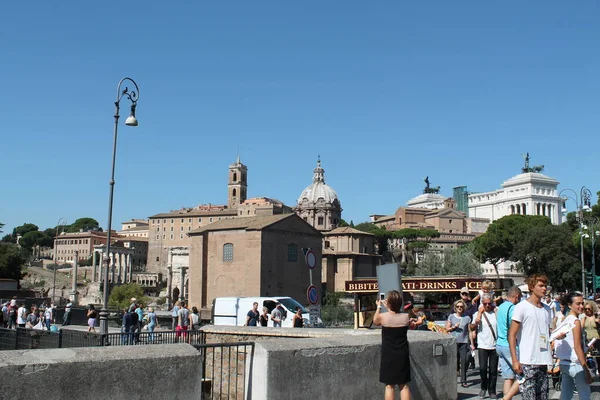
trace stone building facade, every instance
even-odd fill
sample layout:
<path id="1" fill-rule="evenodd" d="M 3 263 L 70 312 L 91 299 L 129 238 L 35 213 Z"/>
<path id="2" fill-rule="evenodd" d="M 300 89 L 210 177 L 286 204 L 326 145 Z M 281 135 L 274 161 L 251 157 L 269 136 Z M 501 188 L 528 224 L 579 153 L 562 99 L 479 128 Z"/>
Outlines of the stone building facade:
<path id="1" fill-rule="evenodd" d="M 87 232 L 65 233 L 60 234 L 54 241 L 54 259 L 56 263 L 73 263 L 77 252 L 79 260 L 85 260 L 92 256 L 94 251 L 94 246 L 99 245 L 106 244 L 106 232 L 88 231 Z"/>
<path id="2" fill-rule="evenodd" d="M 321 162 L 318 158 L 317 165 L 313 172 L 313 183 L 305 188 L 298 199 L 297 204 L 294 210 L 298 215 L 312 226 L 320 231 L 328 231 L 336 228 L 341 220 L 342 209 L 337 194 L 334 189 L 325 183 L 325 171 L 321 166 Z"/>
<path id="3" fill-rule="evenodd" d="M 121 231 L 117 231 L 117 234 L 122 237 L 137 237 L 148 238 L 149 228 L 149 224 L 148 220 L 138 219 L 133 219 L 122 223 Z"/>
<path id="4" fill-rule="evenodd" d="M 469 215 L 475 217 L 486 218 L 493 221 L 512 214 L 533 215 L 540 215 L 547 216 L 553 224 L 558 225 L 563 222 L 561 213 L 562 201 L 558 193 L 559 182 L 555 179 L 536 172 L 526 172 L 515 176 L 503 182 L 501 189 L 488 192 L 468 194 Z"/>
<path id="5" fill-rule="evenodd" d="M 351 280 L 361 277 L 371 277 L 376 276 L 376 272 L 375 268 L 379 263 L 380 256 L 377 254 L 374 235 L 369 233 L 363 232 L 350 227 L 340 227 L 324 233 L 324 242 L 322 264 L 322 281 L 327 292 L 341 292 L 345 291 L 345 282 Z"/>
<path id="6" fill-rule="evenodd" d="M 306 291 L 310 281 L 310 273 L 304 259 L 303 249 L 314 249 L 318 262 L 313 272 L 313 283 L 320 289 L 321 270 L 322 234 L 295 214 L 282 214 L 280 215 L 248 217 L 223 220 L 192 231 L 189 235 L 191 241 L 187 290 L 190 305 L 205 308 L 211 308 L 213 298 L 228 296 L 289 296 L 306 305 Z"/>

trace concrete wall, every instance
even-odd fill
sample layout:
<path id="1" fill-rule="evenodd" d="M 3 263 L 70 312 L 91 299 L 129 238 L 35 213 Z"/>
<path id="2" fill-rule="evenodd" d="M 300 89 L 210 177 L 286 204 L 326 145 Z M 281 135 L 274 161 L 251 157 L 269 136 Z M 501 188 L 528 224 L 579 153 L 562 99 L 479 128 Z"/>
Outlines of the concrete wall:
<path id="1" fill-rule="evenodd" d="M 255 341 L 255 347 L 249 382 L 249 398 L 256 400 L 295 399 L 356 399 L 360 400 L 383 398 L 384 386 L 379 380 L 381 332 L 376 330 L 308 329 L 276 328 L 227 327 L 206 326 L 201 329 L 206 332 L 207 342 Z M 457 398 L 456 372 L 456 345 L 453 337 L 433 332 L 409 331 L 409 337 L 412 381 L 409 386 L 414 399 L 425 400 L 453 400 Z M 441 356 L 433 356 L 434 345 L 441 347 Z"/>
<path id="2" fill-rule="evenodd" d="M 111 400 L 154 399 L 198 399 L 201 395 L 201 358 L 199 352 L 187 344 L 174 344 L 170 345 L 106 347 L 102 348 L 86 348 L 0 351 L 0 381 L 2 385 L 0 397 L 15 400 L 42 399 L 46 400 L 63 399 Z"/>

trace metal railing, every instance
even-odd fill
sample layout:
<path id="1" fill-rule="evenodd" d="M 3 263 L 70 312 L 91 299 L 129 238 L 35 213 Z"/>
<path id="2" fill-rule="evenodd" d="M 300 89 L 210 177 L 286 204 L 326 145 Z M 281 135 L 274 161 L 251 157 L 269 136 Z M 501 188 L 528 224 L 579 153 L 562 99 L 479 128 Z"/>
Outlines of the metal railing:
<path id="1" fill-rule="evenodd" d="M 202 392 L 201 399 L 245 399 L 246 395 L 254 352 L 254 342 L 237 342 L 233 343 L 208 343 L 193 345 L 202 354 Z"/>
<path id="2" fill-rule="evenodd" d="M 149 332 L 145 331 L 139 332 L 122 332 L 103 334 L 75 330 L 63 329 L 56 332 L 23 328 L 12 329 L 0 328 L 0 350 L 39 349 L 83 347 L 135 345 L 186 343 L 196 345 L 204 343 L 204 333 L 200 331 L 159 331 Z"/>

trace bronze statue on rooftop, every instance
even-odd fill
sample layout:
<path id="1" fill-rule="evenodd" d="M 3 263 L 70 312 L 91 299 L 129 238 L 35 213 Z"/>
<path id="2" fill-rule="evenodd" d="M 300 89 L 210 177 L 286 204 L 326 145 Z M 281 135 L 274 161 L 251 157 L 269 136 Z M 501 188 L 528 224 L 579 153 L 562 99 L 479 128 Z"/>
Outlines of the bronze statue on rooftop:
<path id="1" fill-rule="evenodd" d="M 541 173 L 544 169 L 545 165 L 541 165 L 530 167 L 530 156 L 528 151 L 523 157 L 525 161 L 525 165 L 522 169 L 522 173 Z"/>
<path id="2" fill-rule="evenodd" d="M 426 176 L 423 181 L 426 183 L 426 186 L 423 191 L 424 194 L 438 194 L 440 190 L 440 186 L 434 187 L 430 187 L 430 183 L 429 178 L 430 177 Z"/>

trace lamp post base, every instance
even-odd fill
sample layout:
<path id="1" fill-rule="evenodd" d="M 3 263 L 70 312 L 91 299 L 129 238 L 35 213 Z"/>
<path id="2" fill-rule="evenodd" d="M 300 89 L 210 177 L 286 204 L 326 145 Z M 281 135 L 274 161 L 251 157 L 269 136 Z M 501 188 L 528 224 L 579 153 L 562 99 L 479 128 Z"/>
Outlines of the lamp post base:
<path id="1" fill-rule="evenodd" d="M 108 334 L 108 318 L 109 314 L 107 309 L 106 308 L 102 308 L 99 313 L 99 323 L 100 333 L 103 334 Z"/>

